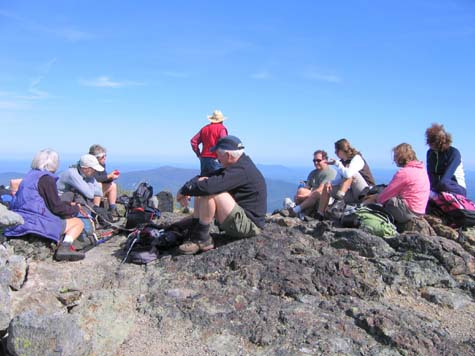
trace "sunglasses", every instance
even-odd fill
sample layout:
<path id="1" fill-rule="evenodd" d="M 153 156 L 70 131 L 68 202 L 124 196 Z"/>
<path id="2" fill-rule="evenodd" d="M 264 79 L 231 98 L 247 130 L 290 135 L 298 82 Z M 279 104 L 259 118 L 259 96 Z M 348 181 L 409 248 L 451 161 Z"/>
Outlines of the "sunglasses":
<path id="1" fill-rule="evenodd" d="M 323 159 L 313 159 L 313 163 L 320 163 L 322 160 Z"/>

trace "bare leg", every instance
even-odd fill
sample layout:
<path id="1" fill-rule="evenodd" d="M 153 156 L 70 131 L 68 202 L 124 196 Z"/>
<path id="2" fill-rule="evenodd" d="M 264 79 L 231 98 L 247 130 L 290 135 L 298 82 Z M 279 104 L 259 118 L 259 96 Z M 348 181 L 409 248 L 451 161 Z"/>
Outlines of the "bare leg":
<path id="1" fill-rule="evenodd" d="M 321 213 L 319 214 L 324 215 L 325 212 L 329 202 L 330 196 L 331 190 L 332 192 L 332 187 L 330 183 L 326 183 L 324 187 L 319 201 L 318 213 Z"/>
<path id="2" fill-rule="evenodd" d="M 84 225 L 81 219 L 74 217 L 76 218 L 70 218 L 66 219 L 66 227 L 64 233 L 69 236 L 70 236 L 75 240 L 79 237 L 84 228 Z"/>
<path id="3" fill-rule="evenodd" d="M 93 204 L 96 206 L 100 206 L 101 202 L 101 197 L 99 196 L 94 196 L 93 200 Z"/>
<path id="4" fill-rule="evenodd" d="M 200 197 L 199 210 L 199 215 L 200 223 L 205 224 L 210 224 L 216 216 L 218 222 L 222 223 L 231 212 L 234 207 L 236 203 L 229 193 L 224 192 L 219 194 L 215 195 Z"/>
<path id="5" fill-rule="evenodd" d="M 311 193 L 311 190 L 307 188 L 299 188 L 294 198 L 294 202 L 299 205 L 309 197 Z"/>
<path id="6" fill-rule="evenodd" d="M 117 187 L 116 183 L 112 182 L 110 183 L 103 183 L 102 186 L 104 196 L 106 196 L 109 202 L 109 205 L 115 205 L 117 200 Z"/>
<path id="7" fill-rule="evenodd" d="M 308 197 L 299 204 L 302 210 L 315 206 L 319 200 L 321 196 L 321 194 L 319 191 L 315 190 L 316 191 L 312 191 Z"/>
<path id="8" fill-rule="evenodd" d="M 340 185 L 339 192 L 343 193 L 342 194 L 343 197 L 350 188 L 352 184 L 353 180 L 353 178 L 351 177 L 344 180 L 344 182 Z"/>

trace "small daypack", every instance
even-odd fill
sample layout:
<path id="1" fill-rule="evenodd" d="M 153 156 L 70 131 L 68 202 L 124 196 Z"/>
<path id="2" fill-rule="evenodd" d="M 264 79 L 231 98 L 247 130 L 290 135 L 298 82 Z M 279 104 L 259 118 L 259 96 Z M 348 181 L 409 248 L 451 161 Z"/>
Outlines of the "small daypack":
<path id="1" fill-rule="evenodd" d="M 150 200 L 153 196 L 153 187 L 149 184 L 145 182 L 141 182 L 137 187 L 129 201 L 127 209 L 126 218 L 126 224 L 125 229 L 131 229 L 136 227 L 139 225 L 151 222 L 154 218 L 160 216 L 160 210 L 150 207 Z"/>
<path id="2" fill-rule="evenodd" d="M 429 204 L 429 210 L 436 215 L 446 219 L 448 224 L 455 227 L 468 227 L 475 226 L 475 203 L 469 199 L 462 195 L 446 192 L 440 192 L 435 199 L 430 199 Z"/>
<path id="3" fill-rule="evenodd" d="M 138 208 L 144 208 L 148 207 L 149 200 L 153 195 L 153 187 L 149 184 L 145 182 L 141 182 L 137 187 L 129 201 L 128 209 L 130 210 Z"/>
<path id="4" fill-rule="evenodd" d="M 398 234 L 396 226 L 394 225 L 392 216 L 382 211 L 369 208 L 370 207 L 361 207 L 356 210 L 355 214 L 359 217 L 361 223 L 360 228 L 370 233 L 384 238 L 393 237 Z"/>

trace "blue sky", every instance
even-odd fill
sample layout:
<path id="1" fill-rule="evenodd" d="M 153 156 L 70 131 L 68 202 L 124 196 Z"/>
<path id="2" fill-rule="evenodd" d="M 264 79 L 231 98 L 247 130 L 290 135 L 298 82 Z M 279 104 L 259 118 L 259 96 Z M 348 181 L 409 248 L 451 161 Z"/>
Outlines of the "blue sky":
<path id="1" fill-rule="evenodd" d="M 333 142 L 344 137 L 360 150 L 373 168 L 392 167 L 391 148 L 404 141 L 412 144 L 421 160 L 425 160 L 424 130 L 433 122 L 443 123 L 454 138 L 454 145 L 461 151 L 466 169 L 475 170 L 473 151 L 475 100 L 475 2 L 471 0 L 436 0 L 258 1 L 67 1 L 0 1 L 0 124 L 2 128 L 1 158 L 30 159 L 37 150 L 47 147 L 55 148 L 65 160 L 81 156 L 93 142 L 107 146 L 110 158 L 165 163 L 173 162 L 199 165 L 188 143 L 190 139 L 207 121 L 207 117 L 215 108 L 224 111 L 229 132 L 241 138 L 248 153 L 257 163 L 312 167 L 312 152 L 322 147 L 333 155 Z"/>

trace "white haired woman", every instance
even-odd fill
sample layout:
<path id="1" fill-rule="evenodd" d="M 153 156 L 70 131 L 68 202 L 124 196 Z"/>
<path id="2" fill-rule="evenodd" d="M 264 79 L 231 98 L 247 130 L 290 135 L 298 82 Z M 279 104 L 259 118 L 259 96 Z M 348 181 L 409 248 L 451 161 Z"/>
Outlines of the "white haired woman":
<path id="1" fill-rule="evenodd" d="M 57 177 L 55 173 L 59 166 L 59 156 L 57 152 L 51 149 L 45 149 L 38 152 L 32 160 L 31 169 L 22 180 L 9 208 L 23 217 L 25 223 L 5 230 L 4 235 L 8 237 L 17 237 L 32 234 L 41 236 L 56 241 L 59 245 L 54 258 L 59 261 L 74 261 L 83 259 L 85 255 L 76 251 L 72 245 L 74 241 L 81 233 L 84 227 L 83 223 L 77 216 L 80 211 L 80 205 L 73 203 L 69 204 L 60 200 L 56 184 Z M 65 236 L 61 242 L 61 235 Z"/>

